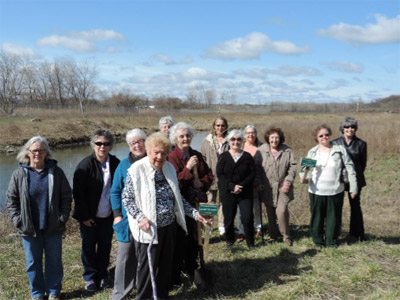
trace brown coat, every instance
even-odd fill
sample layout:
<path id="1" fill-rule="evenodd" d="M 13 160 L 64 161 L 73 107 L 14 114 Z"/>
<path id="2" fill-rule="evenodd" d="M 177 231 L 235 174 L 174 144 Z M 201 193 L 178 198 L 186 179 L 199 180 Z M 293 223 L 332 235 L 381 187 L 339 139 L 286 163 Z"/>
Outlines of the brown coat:
<path id="1" fill-rule="evenodd" d="M 264 185 L 264 189 L 261 193 L 261 200 L 269 206 L 277 207 L 278 199 L 282 199 L 286 204 L 294 199 L 293 184 L 296 174 L 297 164 L 293 152 L 287 145 L 283 144 L 280 145 L 278 151 L 278 156 L 276 162 L 270 150 L 270 144 L 263 144 L 259 149 L 254 158 L 256 163 L 259 167 L 260 173 L 260 183 Z M 284 181 L 287 181 L 291 183 L 289 191 L 287 194 L 279 192 Z"/>

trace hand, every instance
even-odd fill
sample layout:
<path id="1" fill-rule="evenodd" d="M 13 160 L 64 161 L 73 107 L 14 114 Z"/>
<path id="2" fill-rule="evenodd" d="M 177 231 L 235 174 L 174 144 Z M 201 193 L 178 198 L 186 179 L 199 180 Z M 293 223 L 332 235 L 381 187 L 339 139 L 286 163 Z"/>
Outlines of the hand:
<path id="1" fill-rule="evenodd" d="M 256 187 L 257 191 L 263 191 L 264 189 L 264 185 L 261 184 Z"/>
<path id="2" fill-rule="evenodd" d="M 357 195 L 357 193 L 350 193 L 351 200 L 352 199 L 354 199 Z"/>
<path id="3" fill-rule="evenodd" d="M 89 219 L 87 220 L 82 222 L 85 226 L 90 227 L 91 227 L 95 225 L 95 221 L 93 219 Z"/>
<path id="4" fill-rule="evenodd" d="M 236 194 L 240 194 L 238 193 L 242 192 L 243 186 L 237 185 L 235 185 L 233 193 Z"/>
<path id="5" fill-rule="evenodd" d="M 198 160 L 197 156 L 193 155 L 195 156 L 191 156 L 186 165 L 186 168 L 190 170 L 192 170 L 196 165 L 197 167 L 198 161 Z"/>
<path id="6" fill-rule="evenodd" d="M 308 183 L 308 179 L 307 179 L 303 177 L 300 178 L 300 183 L 304 184 Z"/>
<path id="7" fill-rule="evenodd" d="M 289 192 L 290 186 L 291 185 L 290 182 L 286 181 L 285 180 L 281 188 L 281 192 L 287 194 Z"/>
<path id="8" fill-rule="evenodd" d="M 207 219 L 206 219 L 202 216 L 199 214 L 197 221 L 201 222 L 205 227 L 208 223 Z"/>
<path id="9" fill-rule="evenodd" d="M 115 216 L 113 223 L 114 225 L 120 222 L 120 220 L 121 222 L 123 218 L 121 217 L 123 216 L 117 216 L 116 218 Z"/>
<path id="10" fill-rule="evenodd" d="M 193 186 L 196 188 L 201 189 L 203 187 L 203 183 L 198 179 L 194 179 L 193 182 Z"/>
<path id="11" fill-rule="evenodd" d="M 140 222 L 139 224 L 139 228 L 144 231 L 146 231 L 150 229 L 150 222 L 147 218 L 143 218 Z"/>

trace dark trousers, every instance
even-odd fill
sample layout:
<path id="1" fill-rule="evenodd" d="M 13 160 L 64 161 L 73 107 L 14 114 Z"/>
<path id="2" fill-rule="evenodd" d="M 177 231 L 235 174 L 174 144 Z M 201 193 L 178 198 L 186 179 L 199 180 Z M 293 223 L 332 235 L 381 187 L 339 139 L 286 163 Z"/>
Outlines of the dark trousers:
<path id="1" fill-rule="evenodd" d="M 312 238 L 315 244 L 320 245 L 333 246 L 337 244 L 341 229 L 341 222 L 343 202 L 344 192 L 330 196 L 322 196 L 309 193 L 311 215 L 310 226 L 310 230 Z"/>
<path id="2" fill-rule="evenodd" d="M 350 235 L 358 239 L 363 240 L 365 239 L 364 232 L 363 215 L 362 213 L 360 201 L 361 190 L 360 188 L 357 195 L 353 200 L 350 196 L 350 193 L 348 193 L 348 196 L 351 209 L 350 224 Z"/>
<path id="3" fill-rule="evenodd" d="M 181 227 L 177 226 L 176 244 L 174 253 L 174 257 L 172 269 L 172 284 L 180 284 L 180 274 L 182 270 L 190 276 L 194 276 L 194 270 L 198 268 L 197 259 L 198 254 L 197 227 L 197 223 L 193 218 L 186 217 L 186 224 L 188 232 L 187 236 Z"/>
<path id="4" fill-rule="evenodd" d="M 112 244 L 113 228 L 113 218 L 112 215 L 106 218 L 94 218 L 95 224 L 90 227 L 86 226 L 80 221 L 80 230 L 82 241 L 81 257 L 84 269 L 83 276 L 84 280 L 87 281 L 93 280 L 98 281 L 109 276 L 107 270 L 109 263 Z"/>
<path id="5" fill-rule="evenodd" d="M 224 224 L 227 243 L 232 244 L 235 242 L 234 222 L 235 220 L 237 209 L 238 205 L 240 210 L 241 215 L 241 219 L 244 229 L 246 241 L 248 246 L 254 245 L 254 231 L 253 224 L 254 220 L 253 211 L 253 199 L 245 199 L 233 196 L 235 197 L 230 197 L 223 202 L 223 206 Z"/>
<path id="6" fill-rule="evenodd" d="M 164 299 L 168 298 L 168 292 L 171 278 L 172 268 L 172 263 L 174 252 L 176 233 L 176 222 L 165 227 L 157 228 L 158 243 L 153 245 L 151 249 L 152 262 L 157 289 L 157 294 L 158 298 Z M 136 281 L 137 291 L 135 299 L 152 299 L 153 297 L 152 286 L 147 251 L 149 244 L 141 243 L 135 240 L 136 255 L 138 261 Z"/>

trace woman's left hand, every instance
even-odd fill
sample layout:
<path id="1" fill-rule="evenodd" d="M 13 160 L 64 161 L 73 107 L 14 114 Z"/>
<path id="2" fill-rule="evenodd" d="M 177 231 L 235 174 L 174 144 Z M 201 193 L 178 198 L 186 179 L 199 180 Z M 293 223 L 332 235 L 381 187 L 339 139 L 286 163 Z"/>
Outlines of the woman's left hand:
<path id="1" fill-rule="evenodd" d="M 352 199 L 354 199 L 357 195 L 357 193 L 350 193 L 351 200 Z"/>
<path id="2" fill-rule="evenodd" d="M 208 223 L 207 219 L 206 219 L 202 216 L 199 214 L 197 221 L 201 222 L 205 227 Z"/>

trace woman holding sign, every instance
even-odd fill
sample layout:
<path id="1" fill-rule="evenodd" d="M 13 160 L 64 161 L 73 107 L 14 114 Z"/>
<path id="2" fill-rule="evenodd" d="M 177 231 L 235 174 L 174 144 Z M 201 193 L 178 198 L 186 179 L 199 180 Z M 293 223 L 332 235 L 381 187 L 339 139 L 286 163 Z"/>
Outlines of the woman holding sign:
<path id="1" fill-rule="evenodd" d="M 307 158 L 316 160 L 316 166 L 309 172 L 305 172 L 307 168 L 303 167 L 300 173 L 300 183 L 310 183 L 309 188 L 309 194 L 311 214 L 310 228 L 312 239 L 317 246 L 336 246 L 341 229 L 341 222 L 344 191 L 344 184 L 342 179 L 343 167 L 347 170 L 350 186 L 350 195 L 353 199 L 357 194 L 357 182 L 356 175 L 353 163 L 343 146 L 330 143 L 330 138 L 332 133 L 331 128 L 325 124 L 319 124 L 314 131 L 315 139 L 319 144 L 308 151 Z"/>
<path id="2" fill-rule="evenodd" d="M 188 124 L 184 122 L 179 122 L 170 129 L 170 141 L 177 146 L 168 156 L 168 160 L 175 168 L 177 175 L 180 189 L 183 196 L 193 207 L 200 202 L 207 202 L 206 192 L 212 184 L 213 178 L 212 172 L 204 160 L 200 152 L 194 150 L 190 147 L 194 133 L 192 127 Z M 197 231 L 196 222 L 193 218 L 186 217 L 186 223 L 188 235 L 180 228 L 177 229 L 177 235 L 174 259 L 172 279 L 172 284 L 176 285 L 180 284 L 180 274 L 183 270 L 192 280 L 194 277 L 194 272 L 198 265 L 196 261 L 198 253 Z"/>

